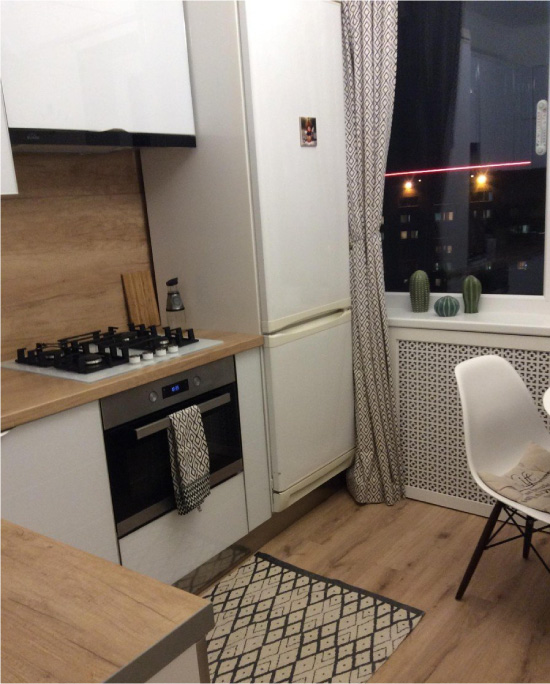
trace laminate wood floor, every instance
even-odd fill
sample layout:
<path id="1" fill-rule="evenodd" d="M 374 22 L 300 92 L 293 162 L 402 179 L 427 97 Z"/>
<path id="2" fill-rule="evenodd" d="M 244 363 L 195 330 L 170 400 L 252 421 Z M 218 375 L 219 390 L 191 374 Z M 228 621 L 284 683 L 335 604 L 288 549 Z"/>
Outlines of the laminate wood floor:
<path id="1" fill-rule="evenodd" d="M 373 677 L 370 682 L 550 682 L 550 576 L 532 553 L 526 562 L 522 557 L 522 541 L 517 540 L 485 552 L 462 601 L 458 602 L 454 597 L 461 578 L 485 522 L 484 518 L 412 500 L 405 500 L 392 507 L 379 505 L 358 506 L 343 489 L 270 541 L 261 550 L 304 569 L 357 586 L 424 610 L 426 614 L 417 627 Z M 541 534 L 534 538 L 538 549 L 547 560 L 550 556 L 550 536 Z"/>

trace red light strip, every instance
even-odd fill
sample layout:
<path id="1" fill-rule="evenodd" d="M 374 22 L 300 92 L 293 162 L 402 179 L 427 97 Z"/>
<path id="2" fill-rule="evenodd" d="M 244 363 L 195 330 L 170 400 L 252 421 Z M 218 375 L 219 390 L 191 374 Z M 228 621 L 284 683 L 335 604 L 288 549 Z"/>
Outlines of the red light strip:
<path id="1" fill-rule="evenodd" d="M 522 161 L 518 162 L 511 162 L 480 165 L 460 166 L 410 171 L 386 173 L 384 177 L 408 176 L 444 172 L 483 169 L 517 166 L 523 166 L 530 165 L 532 161 Z"/>

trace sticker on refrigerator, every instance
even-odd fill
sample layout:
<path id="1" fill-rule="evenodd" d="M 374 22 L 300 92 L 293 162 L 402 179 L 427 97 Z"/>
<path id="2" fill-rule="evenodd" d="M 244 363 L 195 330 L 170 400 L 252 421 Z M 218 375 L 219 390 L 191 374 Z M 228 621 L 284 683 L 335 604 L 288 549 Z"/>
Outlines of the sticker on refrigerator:
<path id="1" fill-rule="evenodd" d="M 317 146 L 317 138 L 316 117 L 300 117 L 300 145 L 310 147 Z"/>

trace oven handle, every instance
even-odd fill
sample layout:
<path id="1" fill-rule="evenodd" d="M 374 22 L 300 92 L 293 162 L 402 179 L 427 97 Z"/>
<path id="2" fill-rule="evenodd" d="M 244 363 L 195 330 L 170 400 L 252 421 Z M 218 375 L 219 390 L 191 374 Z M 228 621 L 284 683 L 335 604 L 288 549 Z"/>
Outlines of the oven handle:
<path id="1" fill-rule="evenodd" d="M 171 423 L 169 417 L 164 418 L 149 424 L 135 429 L 135 435 L 137 440 L 139 440 L 163 430 L 170 428 Z M 231 399 L 231 395 L 228 392 L 224 394 L 197 405 L 202 414 L 208 411 L 230 403 Z"/>

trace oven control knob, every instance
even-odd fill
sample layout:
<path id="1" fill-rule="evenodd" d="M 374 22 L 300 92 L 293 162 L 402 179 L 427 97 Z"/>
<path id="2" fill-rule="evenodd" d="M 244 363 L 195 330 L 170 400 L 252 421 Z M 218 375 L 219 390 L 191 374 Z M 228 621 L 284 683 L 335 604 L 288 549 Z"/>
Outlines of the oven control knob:
<path id="1" fill-rule="evenodd" d="M 149 398 L 150 402 L 154 403 L 155 402 L 158 400 L 158 396 L 157 392 L 153 391 L 152 390 L 149 394 Z"/>
<path id="2" fill-rule="evenodd" d="M 197 387 L 199 387 L 201 383 L 201 379 L 200 376 L 194 376 L 193 380 L 193 384 Z"/>

